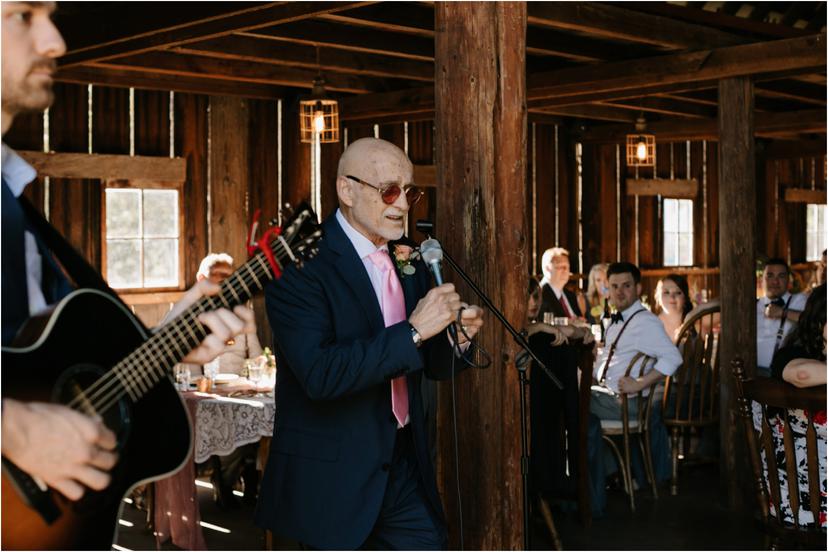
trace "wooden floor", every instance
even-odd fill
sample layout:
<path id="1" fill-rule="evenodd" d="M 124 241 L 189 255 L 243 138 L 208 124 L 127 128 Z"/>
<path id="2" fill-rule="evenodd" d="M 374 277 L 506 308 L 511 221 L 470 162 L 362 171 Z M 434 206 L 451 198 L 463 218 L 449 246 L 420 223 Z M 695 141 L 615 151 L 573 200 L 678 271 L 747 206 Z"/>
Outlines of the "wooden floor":
<path id="1" fill-rule="evenodd" d="M 564 550 L 762 550 L 764 541 L 758 524 L 750 516 L 728 510 L 719 498 L 718 473 L 716 466 L 699 466 L 682 472 L 680 495 L 672 498 L 665 488 L 656 502 L 644 490 L 637 493 L 637 513 L 631 513 L 625 496 L 621 491 L 609 491 L 606 518 L 593 521 L 591 528 L 586 529 L 578 522 L 574 513 L 568 514 L 553 505 L 554 518 Z M 203 521 L 217 528 L 204 527 L 204 533 L 208 548 L 214 550 L 264 550 L 264 533 L 252 523 L 253 507 L 245 506 L 225 512 L 218 509 L 212 500 L 211 489 L 199 486 L 199 496 Z M 125 504 L 123 520 L 134 525 L 120 527 L 117 545 L 130 550 L 156 550 L 154 537 L 145 529 L 143 513 Z M 552 549 L 549 534 L 539 517 L 533 520 L 532 548 L 537 550 Z M 167 542 L 161 549 L 172 550 L 178 549 Z"/>

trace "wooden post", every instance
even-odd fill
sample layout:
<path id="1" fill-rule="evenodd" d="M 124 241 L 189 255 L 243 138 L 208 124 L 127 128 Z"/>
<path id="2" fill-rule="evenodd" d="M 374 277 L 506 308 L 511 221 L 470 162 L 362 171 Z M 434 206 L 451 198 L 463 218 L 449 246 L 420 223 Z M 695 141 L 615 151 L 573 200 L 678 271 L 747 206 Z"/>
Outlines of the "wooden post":
<path id="1" fill-rule="evenodd" d="M 731 509 L 741 505 L 748 471 L 745 459 L 743 435 L 740 429 L 735 396 L 735 380 L 730 368 L 732 360 L 738 356 L 744 360 L 750 376 L 755 376 L 756 365 L 755 265 L 756 211 L 745 206 L 755 206 L 754 98 L 752 81 L 745 77 L 721 79 L 719 84 L 719 203 L 721 283 L 721 413 L 720 420 L 721 442 L 721 478 Z"/>
<path id="2" fill-rule="evenodd" d="M 527 277 L 530 257 L 527 233 L 526 198 L 526 138 L 525 63 L 526 3 L 520 2 L 489 3 L 441 2 L 435 4 L 435 68 L 437 199 L 436 236 L 514 325 L 521 327 L 525 318 Z M 457 550 L 460 544 L 457 488 L 459 484 L 463 510 L 463 545 L 469 549 L 522 549 L 522 510 L 518 376 L 513 364 L 516 348 L 491 313 L 479 340 L 492 356 L 492 366 L 487 370 L 473 370 L 461 374 L 456 382 L 459 472 L 455 468 L 450 384 L 441 385 L 438 402 L 438 475 L 450 528 L 449 547 Z M 479 302 L 461 282 L 449 274 L 465 301 Z"/>
<path id="3" fill-rule="evenodd" d="M 247 187 L 249 179 L 248 148 L 249 116 L 247 100 L 239 98 L 223 97 L 214 96 L 210 100 L 210 129 L 211 139 L 210 162 L 210 241 L 209 245 L 211 252 L 227 252 L 233 257 L 237 265 L 247 259 L 245 244 L 248 220 L 246 206 Z"/>

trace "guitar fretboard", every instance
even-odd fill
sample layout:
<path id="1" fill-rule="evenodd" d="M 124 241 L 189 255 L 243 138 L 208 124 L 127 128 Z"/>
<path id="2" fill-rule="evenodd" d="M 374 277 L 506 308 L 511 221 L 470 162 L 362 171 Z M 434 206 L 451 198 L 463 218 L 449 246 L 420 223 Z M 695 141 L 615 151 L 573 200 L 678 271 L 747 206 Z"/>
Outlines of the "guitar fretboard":
<path id="1" fill-rule="evenodd" d="M 70 407 L 83 410 L 90 414 L 103 414 L 127 394 L 133 402 L 139 399 L 170 373 L 171 368 L 202 342 L 211 331 L 197 319 L 202 313 L 222 308 L 231 309 L 236 306 L 245 304 L 254 294 L 262 290 L 265 284 L 274 278 L 273 270 L 263 252 L 259 252 L 221 283 L 219 294 L 203 297 L 168 324 L 164 326 L 148 340 L 110 370 L 70 403 Z M 271 248 L 280 271 L 287 263 L 295 258 L 290 246 L 280 235 L 271 242 Z"/>

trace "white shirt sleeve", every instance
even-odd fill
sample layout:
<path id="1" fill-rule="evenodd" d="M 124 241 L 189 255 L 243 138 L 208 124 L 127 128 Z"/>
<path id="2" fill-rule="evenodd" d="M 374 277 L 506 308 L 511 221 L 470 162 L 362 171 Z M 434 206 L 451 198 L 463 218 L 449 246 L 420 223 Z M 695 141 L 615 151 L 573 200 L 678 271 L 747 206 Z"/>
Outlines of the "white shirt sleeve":
<path id="1" fill-rule="evenodd" d="M 683 361 L 677 347 L 668 336 L 661 321 L 654 315 L 650 313 L 641 313 L 641 323 L 635 325 L 635 340 L 637 344 L 637 349 L 649 356 L 656 358 L 654 369 L 667 376 L 673 375 Z"/>

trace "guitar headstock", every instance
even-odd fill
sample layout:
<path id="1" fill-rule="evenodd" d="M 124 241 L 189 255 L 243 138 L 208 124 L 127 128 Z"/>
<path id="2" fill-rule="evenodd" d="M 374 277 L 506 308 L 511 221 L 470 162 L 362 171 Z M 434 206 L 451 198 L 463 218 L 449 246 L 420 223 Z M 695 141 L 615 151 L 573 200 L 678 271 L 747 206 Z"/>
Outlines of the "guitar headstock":
<path id="1" fill-rule="evenodd" d="M 313 211 L 308 204 L 303 203 L 292 209 L 290 217 L 282 227 L 281 236 L 289 246 L 295 258 L 293 263 L 300 269 L 304 260 L 312 258 L 318 253 L 317 242 L 322 236 L 322 230 Z"/>

